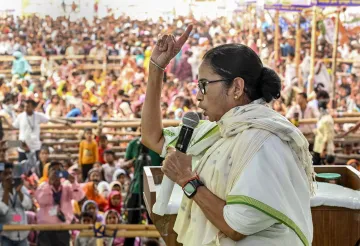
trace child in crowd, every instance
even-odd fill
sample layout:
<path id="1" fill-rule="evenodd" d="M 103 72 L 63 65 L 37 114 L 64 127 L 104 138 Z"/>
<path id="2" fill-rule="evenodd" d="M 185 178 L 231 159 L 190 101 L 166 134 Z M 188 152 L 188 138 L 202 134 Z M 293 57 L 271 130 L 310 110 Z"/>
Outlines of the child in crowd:
<path id="1" fill-rule="evenodd" d="M 113 181 L 116 181 L 120 183 L 121 185 L 121 193 L 122 197 L 126 197 L 129 187 L 129 180 L 126 171 L 122 169 L 116 169 L 113 175 Z"/>
<path id="2" fill-rule="evenodd" d="M 121 193 L 117 191 L 112 191 L 109 196 L 108 199 L 108 205 L 105 210 L 106 211 L 110 210 L 114 210 L 121 215 L 121 204 L 122 200 Z"/>
<path id="3" fill-rule="evenodd" d="M 74 246 L 97 246 L 97 238 L 93 237 L 80 237 L 79 233 L 76 237 L 75 241 Z M 82 212 L 81 215 L 80 220 L 81 224 L 95 224 L 96 220 L 94 215 L 90 212 Z"/>
<path id="4" fill-rule="evenodd" d="M 48 147 L 44 146 L 42 146 L 39 153 L 39 160 L 36 165 L 34 169 L 32 171 L 36 174 L 38 178 L 41 178 L 43 175 L 44 166 L 48 163 L 50 162 L 49 159 L 50 151 Z"/>
<path id="5" fill-rule="evenodd" d="M 93 168 L 93 164 L 99 160 L 99 156 L 98 147 L 96 142 L 93 138 L 92 130 L 90 129 L 85 129 L 85 140 L 84 140 L 80 142 L 79 155 L 79 167 L 82 172 L 83 180 L 86 180 L 89 170 Z"/>
<path id="6" fill-rule="evenodd" d="M 120 166 L 115 163 L 115 152 L 111 150 L 106 150 L 104 153 L 104 155 L 106 163 L 102 167 L 103 172 L 105 181 L 109 183 L 113 181 L 113 175 L 115 171 L 116 170 L 120 168 Z"/>
<path id="7" fill-rule="evenodd" d="M 95 167 L 90 170 L 89 169 L 88 175 L 88 179 L 84 182 L 93 182 L 97 185 L 99 184 L 102 179 L 102 177 L 101 168 L 95 168 Z"/>
<path id="8" fill-rule="evenodd" d="M 97 139 L 99 139 L 98 143 L 99 142 L 98 154 L 99 156 L 99 161 L 101 164 L 105 164 L 106 162 L 105 158 L 104 157 L 104 152 L 107 150 L 108 140 L 106 136 L 107 135 L 99 135 L 101 136 Z"/>
<path id="9" fill-rule="evenodd" d="M 94 221 L 102 223 L 103 221 L 103 217 L 101 212 L 99 212 L 99 210 L 98 206 L 95 201 L 91 200 L 87 200 L 82 206 L 81 212 L 83 213 L 86 212 L 91 214 L 97 219 Z"/>
<path id="10" fill-rule="evenodd" d="M 113 224 L 121 224 L 121 219 L 119 214 L 116 210 L 110 209 L 105 214 L 105 223 L 106 225 Z M 123 246 L 124 244 L 125 239 L 123 238 L 104 238 L 104 246 Z"/>
<path id="11" fill-rule="evenodd" d="M 121 185 L 118 181 L 114 181 L 110 183 L 110 190 L 112 191 L 116 191 L 121 192 Z"/>

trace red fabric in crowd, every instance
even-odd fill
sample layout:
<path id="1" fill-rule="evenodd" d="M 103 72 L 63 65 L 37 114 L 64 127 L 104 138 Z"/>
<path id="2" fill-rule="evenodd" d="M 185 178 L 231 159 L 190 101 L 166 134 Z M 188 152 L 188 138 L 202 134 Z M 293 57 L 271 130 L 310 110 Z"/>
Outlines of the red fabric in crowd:
<path id="1" fill-rule="evenodd" d="M 120 192 L 116 191 L 112 191 L 109 196 L 108 199 L 108 204 L 105 210 L 106 211 L 110 210 L 111 209 L 115 210 L 116 211 L 120 214 L 121 214 L 121 209 L 122 197 Z M 118 195 L 120 196 L 120 202 L 118 206 L 114 206 L 111 202 L 111 198 L 117 195 Z"/>

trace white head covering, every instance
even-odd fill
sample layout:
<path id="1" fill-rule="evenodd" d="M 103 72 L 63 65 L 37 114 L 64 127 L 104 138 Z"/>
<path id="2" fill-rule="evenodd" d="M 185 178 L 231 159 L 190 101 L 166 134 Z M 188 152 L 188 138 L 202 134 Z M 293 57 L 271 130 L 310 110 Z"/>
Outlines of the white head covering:
<path id="1" fill-rule="evenodd" d="M 117 177 L 121 174 L 124 174 L 126 177 L 126 171 L 122 169 L 116 169 L 116 170 L 113 175 L 113 181 L 117 181 Z"/>
<path id="2" fill-rule="evenodd" d="M 105 197 L 107 200 L 109 193 L 110 195 L 110 187 L 109 183 L 108 183 L 104 181 L 103 181 L 99 183 L 97 187 L 99 193 Z"/>

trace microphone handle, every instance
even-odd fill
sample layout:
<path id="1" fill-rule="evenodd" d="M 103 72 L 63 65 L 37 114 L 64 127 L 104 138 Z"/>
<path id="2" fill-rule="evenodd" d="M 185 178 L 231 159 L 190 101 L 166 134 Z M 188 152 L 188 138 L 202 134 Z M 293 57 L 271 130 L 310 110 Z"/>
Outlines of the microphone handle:
<path id="1" fill-rule="evenodd" d="M 194 129 L 186 126 L 182 126 L 182 127 L 179 134 L 178 140 L 177 140 L 175 148 L 181 152 L 184 153 L 186 153 L 188 147 L 193 133 L 194 131 Z"/>

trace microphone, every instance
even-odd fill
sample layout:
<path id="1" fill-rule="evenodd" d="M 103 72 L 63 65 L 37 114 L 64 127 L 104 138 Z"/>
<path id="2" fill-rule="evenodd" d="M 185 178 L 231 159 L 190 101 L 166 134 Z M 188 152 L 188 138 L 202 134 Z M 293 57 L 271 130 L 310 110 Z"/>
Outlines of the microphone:
<path id="1" fill-rule="evenodd" d="M 175 148 L 183 153 L 186 153 L 189 144 L 194 130 L 198 124 L 200 120 L 198 114 L 193 112 L 189 112 L 184 115 L 184 116 L 182 120 L 183 125 L 180 131 L 177 142 Z"/>
<path id="2" fill-rule="evenodd" d="M 200 120 L 198 114 L 194 112 L 187 112 L 184 116 L 182 120 L 183 125 L 182 126 L 175 147 L 177 150 L 183 153 L 186 153 L 188 147 L 193 133 Z M 166 213 L 169 202 L 175 183 L 166 176 L 164 176 L 161 185 L 160 190 L 157 196 L 156 202 L 153 207 L 153 211 L 154 213 L 162 216 Z"/>

